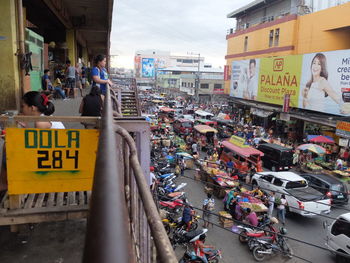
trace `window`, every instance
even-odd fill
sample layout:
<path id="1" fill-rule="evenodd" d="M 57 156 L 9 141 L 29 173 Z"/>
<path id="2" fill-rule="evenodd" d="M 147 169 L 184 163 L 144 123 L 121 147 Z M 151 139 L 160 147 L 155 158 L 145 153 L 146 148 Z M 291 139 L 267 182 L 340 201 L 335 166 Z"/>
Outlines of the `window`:
<path id="1" fill-rule="evenodd" d="M 246 36 L 244 42 L 244 51 L 245 53 L 248 49 L 248 36 Z"/>
<path id="2" fill-rule="evenodd" d="M 200 87 L 202 89 L 209 89 L 209 84 L 201 84 Z"/>
<path id="3" fill-rule="evenodd" d="M 302 181 L 291 181 L 287 182 L 286 187 L 286 189 L 291 189 L 296 188 L 307 187 L 306 181 L 304 180 L 300 180 Z"/>
<path id="4" fill-rule="evenodd" d="M 279 44 L 279 38 L 280 30 L 278 27 L 275 31 L 275 35 L 274 46 L 278 46 Z"/>
<path id="5" fill-rule="evenodd" d="M 195 87 L 194 86 L 194 83 L 191 83 L 191 88 Z"/>
<path id="6" fill-rule="evenodd" d="M 273 178 L 273 176 L 271 175 L 265 175 L 260 178 L 266 181 L 271 182 Z"/>
<path id="7" fill-rule="evenodd" d="M 189 64 L 193 63 L 193 60 L 191 59 L 183 59 L 182 63 L 186 63 Z"/>
<path id="8" fill-rule="evenodd" d="M 332 234 L 336 236 L 343 234 L 350 238 L 350 223 L 344 219 L 340 218 L 333 224 L 331 231 Z"/>
<path id="9" fill-rule="evenodd" d="M 214 84 L 214 90 L 221 90 L 222 88 L 222 84 Z"/>
<path id="10" fill-rule="evenodd" d="M 277 178 L 276 177 L 273 183 L 274 185 L 278 186 L 282 186 L 283 185 L 283 181 L 281 179 Z"/>
<path id="11" fill-rule="evenodd" d="M 275 30 L 270 30 L 269 37 L 269 47 L 272 47 L 273 45 L 274 31 Z"/>
<path id="12" fill-rule="evenodd" d="M 177 62 L 182 62 L 182 59 L 177 59 Z"/>

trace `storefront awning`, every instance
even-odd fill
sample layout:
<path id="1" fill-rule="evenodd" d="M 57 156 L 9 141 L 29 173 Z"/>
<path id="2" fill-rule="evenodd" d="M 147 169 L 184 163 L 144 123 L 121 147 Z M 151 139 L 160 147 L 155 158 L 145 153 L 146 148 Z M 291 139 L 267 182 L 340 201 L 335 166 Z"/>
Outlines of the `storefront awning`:
<path id="1" fill-rule="evenodd" d="M 269 116 L 273 114 L 273 112 L 264 110 L 262 109 L 255 108 L 251 108 L 250 113 L 251 111 L 251 114 L 261 117 L 263 117 L 264 118 Z"/>
<path id="2" fill-rule="evenodd" d="M 234 152 L 243 157 L 247 158 L 251 156 L 251 155 L 255 155 L 264 156 L 264 154 L 260 151 L 254 148 L 250 147 L 242 148 L 237 146 L 233 144 L 228 141 L 224 141 L 223 143 L 222 141 L 222 145 L 228 149 Z"/>

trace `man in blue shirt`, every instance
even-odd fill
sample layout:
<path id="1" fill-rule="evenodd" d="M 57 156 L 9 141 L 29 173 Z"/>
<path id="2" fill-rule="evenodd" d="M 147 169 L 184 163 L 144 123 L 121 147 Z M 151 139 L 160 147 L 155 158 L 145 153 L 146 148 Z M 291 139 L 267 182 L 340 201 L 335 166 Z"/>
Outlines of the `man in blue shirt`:
<path id="1" fill-rule="evenodd" d="M 53 88 L 50 78 L 50 71 L 47 69 L 44 70 L 44 75 L 42 77 L 42 87 L 43 91 L 48 92 L 50 93 L 53 89 Z"/>

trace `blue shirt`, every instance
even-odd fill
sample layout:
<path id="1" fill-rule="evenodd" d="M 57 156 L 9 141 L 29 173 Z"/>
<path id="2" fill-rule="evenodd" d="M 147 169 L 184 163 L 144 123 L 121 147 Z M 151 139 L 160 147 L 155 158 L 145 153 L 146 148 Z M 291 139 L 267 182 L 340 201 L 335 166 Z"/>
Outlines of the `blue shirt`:
<path id="1" fill-rule="evenodd" d="M 191 212 L 192 211 L 190 207 L 185 207 L 183 211 L 182 220 L 184 223 L 188 223 L 192 219 Z"/>
<path id="2" fill-rule="evenodd" d="M 42 89 L 45 90 L 46 90 L 46 80 L 48 80 L 48 84 L 47 86 L 48 90 L 52 90 L 52 84 L 48 75 L 47 76 L 46 74 L 42 76 Z"/>
<path id="3" fill-rule="evenodd" d="M 98 67 L 93 67 L 92 71 L 91 72 L 92 77 L 95 76 L 99 76 L 101 80 L 108 80 L 108 74 L 105 68 L 104 67 L 101 71 Z M 93 80 L 93 85 L 100 87 L 101 92 L 104 96 L 106 93 L 106 84 L 102 84 L 96 83 Z"/>

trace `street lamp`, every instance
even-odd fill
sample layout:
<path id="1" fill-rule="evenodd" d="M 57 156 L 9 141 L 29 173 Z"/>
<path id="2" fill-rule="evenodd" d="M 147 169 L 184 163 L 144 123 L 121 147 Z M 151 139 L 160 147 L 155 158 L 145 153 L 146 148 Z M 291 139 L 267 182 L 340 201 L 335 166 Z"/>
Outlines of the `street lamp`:
<path id="1" fill-rule="evenodd" d="M 196 76 L 195 89 L 195 99 L 198 103 L 199 99 L 199 95 L 200 81 L 200 53 L 198 53 L 188 52 L 189 55 L 198 55 L 198 67 Z"/>

